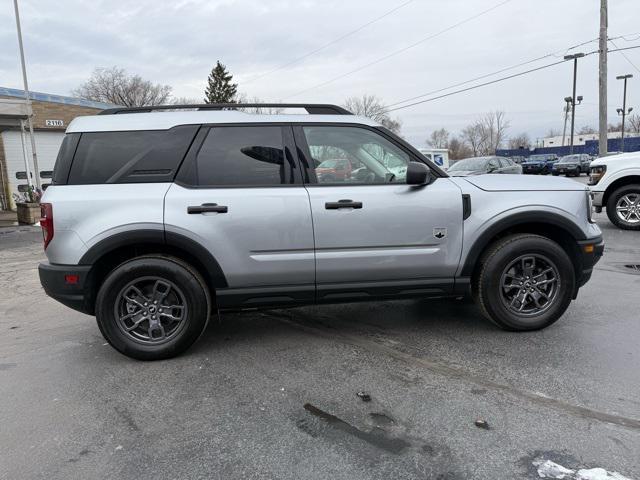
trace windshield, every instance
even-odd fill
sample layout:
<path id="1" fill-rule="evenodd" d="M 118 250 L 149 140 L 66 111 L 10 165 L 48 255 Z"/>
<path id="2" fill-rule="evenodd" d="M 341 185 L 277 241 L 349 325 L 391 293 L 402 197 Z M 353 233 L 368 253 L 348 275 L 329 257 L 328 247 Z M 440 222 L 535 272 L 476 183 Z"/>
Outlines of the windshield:
<path id="1" fill-rule="evenodd" d="M 561 157 L 558 163 L 575 163 L 580 161 L 580 156 L 578 155 L 566 155 L 568 156 Z"/>
<path id="2" fill-rule="evenodd" d="M 480 170 L 484 169 L 488 159 L 483 157 L 478 157 L 476 158 L 470 158 L 461 160 L 455 163 L 448 171 L 465 171 Z"/>
<path id="3" fill-rule="evenodd" d="M 532 155 L 529 157 L 529 161 L 533 161 L 534 162 L 538 161 L 543 161 L 547 160 L 548 156 L 546 155 Z"/>

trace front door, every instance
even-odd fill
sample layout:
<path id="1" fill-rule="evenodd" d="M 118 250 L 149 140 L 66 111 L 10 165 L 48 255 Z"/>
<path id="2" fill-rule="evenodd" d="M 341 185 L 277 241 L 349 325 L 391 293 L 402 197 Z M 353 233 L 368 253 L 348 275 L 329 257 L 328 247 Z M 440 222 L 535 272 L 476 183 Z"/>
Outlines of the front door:
<path id="1" fill-rule="evenodd" d="M 229 287 L 216 291 L 218 306 L 251 306 L 269 303 L 281 304 L 313 301 L 315 292 L 315 271 L 311 215 L 307 192 L 302 184 L 299 167 L 292 154 L 293 138 L 291 127 L 274 125 L 239 125 L 202 128 L 190 150 L 176 179 L 165 197 L 165 231 L 183 235 L 205 247 L 219 264 Z"/>
<path id="2" fill-rule="evenodd" d="M 316 276 L 318 300 L 330 300 L 345 296 L 394 295 L 428 293 L 450 290 L 460 257 L 462 245 L 463 203 L 460 189 L 447 178 L 438 178 L 427 186 L 410 186 L 405 183 L 407 163 L 417 159 L 375 129 L 357 126 L 306 125 L 295 128 L 297 146 L 308 169 L 307 184 L 312 210 L 316 258 Z M 348 160 L 352 166 L 351 174 L 342 180 L 331 179 L 315 174 L 315 168 L 327 160 Z"/>

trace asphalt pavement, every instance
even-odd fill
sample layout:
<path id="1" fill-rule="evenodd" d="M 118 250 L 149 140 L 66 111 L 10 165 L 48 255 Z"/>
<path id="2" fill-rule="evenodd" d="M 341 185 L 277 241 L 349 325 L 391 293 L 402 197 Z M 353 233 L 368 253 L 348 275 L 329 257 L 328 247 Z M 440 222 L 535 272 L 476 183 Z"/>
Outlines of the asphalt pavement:
<path id="1" fill-rule="evenodd" d="M 595 216 L 605 235 L 606 251 L 592 278 L 560 321 L 541 332 L 507 334 L 483 319 L 474 305 L 466 301 L 419 300 L 364 303 L 228 314 L 214 318 L 204 336 L 189 352 L 173 360 L 145 363 L 123 357 L 105 343 L 93 318 L 70 310 L 45 296 L 37 279 L 37 262 L 44 258 L 39 229 L 24 227 L 0 228 L 0 479 L 394 479 L 398 478 L 485 479 L 541 478 L 536 467 L 547 459 L 573 471 L 598 467 L 640 480 L 640 269 L 640 233 L 617 230 L 603 214 Z"/>

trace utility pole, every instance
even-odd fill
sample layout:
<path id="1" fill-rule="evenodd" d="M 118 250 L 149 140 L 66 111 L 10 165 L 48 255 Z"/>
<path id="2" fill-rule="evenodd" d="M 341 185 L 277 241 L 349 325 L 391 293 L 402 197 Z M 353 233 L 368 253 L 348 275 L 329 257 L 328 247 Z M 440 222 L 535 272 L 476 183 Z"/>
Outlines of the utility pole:
<path id="1" fill-rule="evenodd" d="M 573 79 L 573 87 L 572 100 L 571 107 L 572 105 L 571 121 L 570 144 L 570 154 L 573 154 L 574 140 L 575 115 L 576 97 L 576 90 L 577 68 L 577 64 L 578 58 L 584 57 L 586 55 L 583 53 L 576 53 L 576 54 L 564 56 L 564 60 L 574 60 Z M 582 100 L 582 97 L 579 98 Z"/>
<path id="2" fill-rule="evenodd" d="M 627 75 L 617 76 L 616 79 L 619 80 L 624 80 L 623 101 L 623 105 L 622 109 L 618 108 L 617 113 L 622 116 L 622 127 L 620 148 L 621 152 L 624 152 L 624 146 L 625 124 L 625 118 L 627 114 L 631 112 L 633 109 L 631 106 L 627 111 L 626 104 L 627 80 L 633 77 L 632 73 Z"/>
<path id="3" fill-rule="evenodd" d="M 565 97 L 564 100 L 565 102 L 564 113 L 565 111 L 564 122 L 562 141 L 562 146 L 566 145 L 565 144 L 566 132 L 568 115 L 570 108 L 571 103 L 572 101 L 572 97 Z"/>
<path id="4" fill-rule="evenodd" d="M 599 155 L 604 157 L 607 153 L 608 146 L 607 125 L 608 127 L 607 116 L 607 62 L 608 38 L 607 34 L 608 22 L 608 0 L 601 0 L 600 13 L 599 55 Z"/>
<path id="5" fill-rule="evenodd" d="M 33 165 L 35 172 L 36 187 L 41 190 L 41 185 L 39 169 L 36 151 L 35 140 L 32 121 L 33 113 L 31 101 L 29 92 L 26 69 L 24 54 L 20 21 L 18 5 L 17 0 L 14 0 L 14 6 L 17 30 L 18 39 L 21 63 L 24 87 L 25 98 L 27 109 L 27 120 L 30 136 L 33 161 Z"/>

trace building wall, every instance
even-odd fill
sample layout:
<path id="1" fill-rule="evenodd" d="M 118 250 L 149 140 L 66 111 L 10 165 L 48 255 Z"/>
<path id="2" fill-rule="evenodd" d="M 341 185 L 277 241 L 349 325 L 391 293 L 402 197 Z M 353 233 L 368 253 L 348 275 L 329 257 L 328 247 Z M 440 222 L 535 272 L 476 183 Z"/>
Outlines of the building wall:
<path id="1" fill-rule="evenodd" d="M 53 130 L 64 131 L 72 120 L 78 116 L 94 115 L 102 111 L 99 109 L 82 106 L 38 101 L 33 99 L 32 104 L 33 116 L 33 123 L 34 129 Z M 62 120 L 63 126 L 50 126 L 46 125 L 46 120 Z M 15 100 L 16 97 L 0 96 L 0 98 Z"/>
<path id="2" fill-rule="evenodd" d="M 47 173 L 43 177 L 42 173 L 49 172 L 53 170 L 58 150 L 63 139 L 67 127 L 74 118 L 79 116 L 94 115 L 100 112 L 100 109 L 76 105 L 32 100 L 34 134 L 41 182 L 44 187 L 51 181 Z M 15 203 L 12 198 L 14 193 L 18 193 L 27 187 L 28 183 L 27 178 L 17 178 L 25 173 L 25 166 L 20 128 L 8 127 L 0 132 L 0 168 L 4 168 L 4 174 L 0 176 L 0 181 L 5 184 L 0 186 L 0 190 L 5 191 L 5 205 L 0 204 L 0 207 L 15 209 Z M 31 144 L 25 122 L 25 148 L 34 186 L 36 172 L 33 171 Z M 56 125 L 47 125 L 47 120 L 56 121 Z M 5 96 L 0 97 L 15 100 L 15 97 Z"/>

